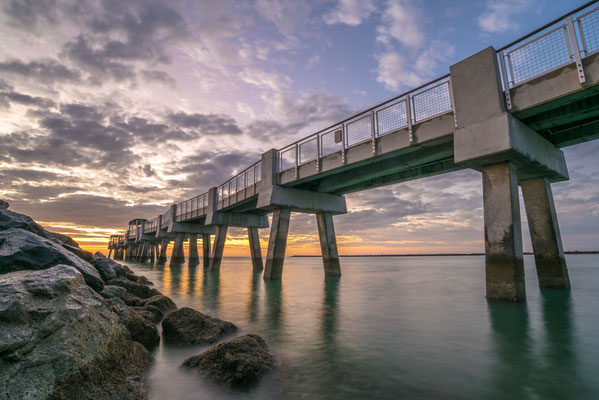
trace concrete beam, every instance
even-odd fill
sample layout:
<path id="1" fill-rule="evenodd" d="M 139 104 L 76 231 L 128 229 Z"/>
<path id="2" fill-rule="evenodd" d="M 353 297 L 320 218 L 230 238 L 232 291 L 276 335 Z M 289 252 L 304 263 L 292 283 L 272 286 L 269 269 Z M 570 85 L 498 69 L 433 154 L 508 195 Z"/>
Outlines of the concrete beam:
<path id="1" fill-rule="evenodd" d="M 518 190 L 518 184 L 516 168 L 508 162 L 482 167 L 483 189 L 485 249 L 486 279 L 486 295 L 488 300 L 497 300 L 518 301 L 525 299 L 525 289 L 522 242 Z"/>
<path id="2" fill-rule="evenodd" d="M 254 227 L 247 227 L 248 232 L 249 244 L 250 249 L 253 268 L 255 270 L 263 270 L 263 264 L 259 238 L 258 229 Z"/>
<path id="3" fill-rule="evenodd" d="M 210 270 L 215 271 L 220 269 L 226 238 L 228 226 L 217 226 L 216 229 L 214 244 L 210 261 Z"/>
<path id="4" fill-rule="evenodd" d="M 330 213 L 318 213 L 316 215 L 319 235 L 323 261 L 324 272 L 326 277 L 335 276 L 341 276 L 340 264 L 333 221 L 332 214 Z"/>
<path id="5" fill-rule="evenodd" d="M 195 223 L 175 222 L 171 222 L 167 229 L 167 233 L 184 233 L 188 234 L 192 233 L 197 234 L 214 234 L 216 229 L 212 226 L 208 226 L 204 224 Z"/>
<path id="6" fill-rule="evenodd" d="M 289 225 L 291 209 L 274 209 L 268 247 L 266 263 L 264 273 L 264 280 L 280 280 L 282 276 Z"/>
<path id="7" fill-rule="evenodd" d="M 275 185 L 269 187 L 263 188 L 258 197 L 257 208 L 273 210 L 285 208 L 293 211 L 313 213 L 327 212 L 335 214 L 343 214 L 347 212 L 345 197 L 331 194 L 290 188 Z"/>
<path id="8" fill-rule="evenodd" d="M 260 215 L 240 213 L 230 212 L 223 212 L 215 211 L 213 212 L 208 212 L 206 218 L 206 225 L 223 225 L 237 227 L 243 227 L 266 228 L 268 227 L 268 217 L 265 215 Z"/>
<path id="9" fill-rule="evenodd" d="M 520 181 L 523 195 L 533 248 L 539 284 L 540 288 L 570 288 L 569 276 L 563 251 L 560 232 L 551 189 L 549 181 L 543 178 Z"/>

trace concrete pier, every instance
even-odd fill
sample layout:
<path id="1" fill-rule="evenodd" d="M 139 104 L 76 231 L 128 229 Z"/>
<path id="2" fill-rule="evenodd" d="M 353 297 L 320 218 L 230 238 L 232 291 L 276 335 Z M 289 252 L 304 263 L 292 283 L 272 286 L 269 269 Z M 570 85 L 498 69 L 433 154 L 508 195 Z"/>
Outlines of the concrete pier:
<path id="1" fill-rule="evenodd" d="M 550 182 L 544 178 L 520 180 L 534 254 L 538 280 L 540 288 L 570 288 L 569 276 L 563 251 L 561 237 L 551 189 Z"/>
<path id="2" fill-rule="evenodd" d="M 341 276 L 340 264 L 333 221 L 332 214 L 326 212 L 324 213 L 317 213 L 316 216 L 322 254 L 325 276 Z"/>
<path id="3" fill-rule="evenodd" d="M 254 227 L 247 227 L 248 234 L 250 250 L 251 254 L 252 264 L 254 270 L 263 270 L 263 264 L 259 238 L 258 229 Z"/>
<path id="4" fill-rule="evenodd" d="M 167 259 L 167 250 L 170 240 L 167 238 L 162 238 L 162 241 L 160 247 L 160 251 L 157 259 L 157 263 L 160 264 L 165 264 Z"/>
<path id="5" fill-rule="evenodd" d="M 518 190 L 518 182 L 516 168 L 509 161 L 498 164 L 482 167 L 483 190 L 485 250 L 486 278 L 486 299 L 497 300 L 517 301 L 525 299 L 525 291 L 521 229 Z"/>
<path id="6" fill-rule="evenodd" d="M 170 262 L 170 266 L 179 266 L 185 262 L 183 246 L 183 243 L 185 239 L 185 235 L 181 233 L 177 233 L 175 239 L 173 249 Z"/>
<path id="7" fill-rule="evenodd" d="M 203 259 L 203 267 L 205 268 L 209 267 L 210 263 L 210 255 L 211 243 L 210 234 L 203 234 L 202 237 Z"/>
<path id="8" fill-rule="evenodd" d="M 210 261 L 210 270 L 220 270 L 221 263 L 227 234 L 228 226 L 217 226 L 216 231 L 215 238 Z"/>
<path id="9" fill-rule="evenodd" d="M 287 208 L 275 209 L 273 213 L 266 263 L 264 273 L 264 280 L 281 280 L 282 274 L 289 226 L 291 210 Z"/>
<path id="10" fill-rule="evenodd" d="M 189 255 L 188 264 L 191 266 L 197 266 L 199 263 L 199 258 L 197 244 L 197 234 L 193 233 L 192 233 L 190 234 L 189 235 Z"/>

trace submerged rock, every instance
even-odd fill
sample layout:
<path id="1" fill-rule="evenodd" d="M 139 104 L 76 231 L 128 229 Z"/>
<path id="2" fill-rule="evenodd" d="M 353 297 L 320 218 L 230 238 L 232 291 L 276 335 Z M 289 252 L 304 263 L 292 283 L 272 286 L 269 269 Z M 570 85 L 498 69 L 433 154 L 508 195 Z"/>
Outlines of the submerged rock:
<path id="1" fill-rule="evenodd" d="M 275 364 L 275 358 L 262 337 L 252 334 L 248 334 L 236 338 L 230 341 L 218 344 L 209 350 L 199 355 L 193 356 L 184 361 L 183 366 L 197 369 L 201 374 L 217 381 L 226 383 L 233 386 L 244 386 L 256 383 L 262 375 L 272 369 Z"/>
<path id="2" fill-rule="evenodd" d="M 233 323 L 209 316 L 190 308 L 185 307 L 169 313 L 162 322 L 163 336 L 164 340 L 172 343 L 187 344 L 201 344 L 214 343 L 226 334 L 235 331 L 237 328 Z"/>
<path id="3" fill-rule="evenodd" d="M 81 273 L 71 266 L 60 265 L 41 271 L 20 271 L 0 275 L 0 398 L 8 400 L 25 399 L 143 399 L 147 397 L 146 373 L 152 361 L 152 357 L 142 345 L 131 340 L 128 330 L 106 301 L 87 286 Z"/>
<path id="4" fill-rule="evenodd" d="M 94 289 L 99 292 L 103 289 L 104 283 L 96 269 L 90 264 L 52 241 L 25 230 L 12 228 L 4 231 L 0 231 L 0 274 L 23 270 L 41 270 L 49 268 L 59 264 L 64 264 L 75 267 L 78 271 L 82 273 L 87 284 Z"/>

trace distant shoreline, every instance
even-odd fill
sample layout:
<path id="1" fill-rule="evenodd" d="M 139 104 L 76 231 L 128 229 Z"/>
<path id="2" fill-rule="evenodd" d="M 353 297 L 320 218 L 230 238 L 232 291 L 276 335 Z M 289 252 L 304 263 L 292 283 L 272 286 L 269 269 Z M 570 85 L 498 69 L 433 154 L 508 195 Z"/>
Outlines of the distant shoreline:
<path id="1" fill-rule="evenodd" d="M 353 255 L 339 255 L 339 257 L 416 257 L 439 256 L 484 256 L 484 253 L 432 253 L 430 254 L 375 254 Z M 594 251 L 565 251 L 564 254 L 599 254 L 599 249 Z M 321 257 L 321 255 L 292 255 L 289 257 Z M 524 252 L 524 255 L 532 255 L 532 252 Z"/>

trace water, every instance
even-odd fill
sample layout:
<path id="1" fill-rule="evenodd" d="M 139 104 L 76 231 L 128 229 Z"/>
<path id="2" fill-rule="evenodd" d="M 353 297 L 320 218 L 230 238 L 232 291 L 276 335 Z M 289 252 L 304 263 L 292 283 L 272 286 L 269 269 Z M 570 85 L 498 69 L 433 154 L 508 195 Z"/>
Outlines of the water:
<path id="1" fill-rule="evenodd" d="M 152 399 L 497 399 L 599 399 L 599 291 L 599 255 L 568 255 L 567 259 L 573 291 L 538 290 L 532 256 L 525 256 L 527 302 L 516 304 L 486 302 L 484 295 L 484 257 L 419 257 L 341 258 L 343 277 L 324 279 L 320 258 L 287 258 L 282 282 L 264 282 L 261 274 L 252 272 L 250 259 L 224 258 L 220 273 L 185 266 L 176 268 L 127 263 L 137 273 L 145 275 L 180 307 L 187 306 L 235 323 L 241 328 L 238 334 L 255 333 L 263 336 L 278 358 L 279 365 L 254 388 L 242 391 L 229 389 L 201 378 L 194 372 L 178 368 L 185 358 L 206 350 L 209 346 L 170 346 L 162 344 L 153 352 L 156 360 L 151 373 Z"/>

